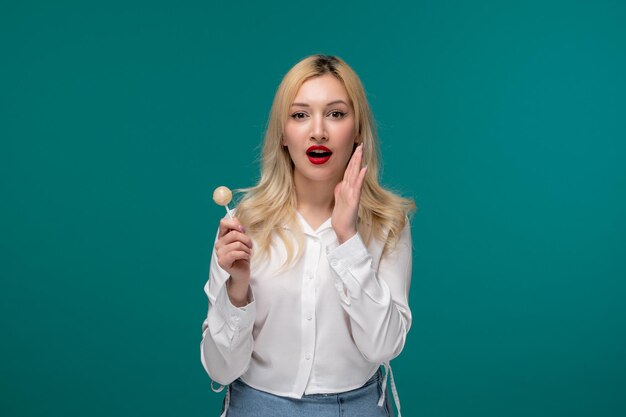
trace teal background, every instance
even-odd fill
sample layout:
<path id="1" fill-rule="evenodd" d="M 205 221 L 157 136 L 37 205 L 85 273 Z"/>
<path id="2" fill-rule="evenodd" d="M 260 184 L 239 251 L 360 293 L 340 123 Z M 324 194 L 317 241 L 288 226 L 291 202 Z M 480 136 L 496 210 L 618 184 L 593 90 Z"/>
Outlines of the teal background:
<path id="1" fill-rule="evenodd" d="M 237 189 L 256 182 L 260 142 L 274 91 L 287 69 L 304 56 L 320 52 L 342 56 L 361 76 L 379 124 L 385 166 L 383 183 L 415 199 L 419 209 L 412 222 L 415 251 L 411 302 L 414 321 L 404 352 L 392 362 L 405 417 L 626 416 L 626 221 L 626 143 L 626 5 L 623 1 L 582 1 L 270 2 L 4 2 L 0 8 L 0 333 L 0 416 L 218 416 L 222 395 L 212 393 L 198 353 L 207 304 L 203 290 L 217 223 L 224 210 L 211 202 L 212 189 L 221 183 Z"/>

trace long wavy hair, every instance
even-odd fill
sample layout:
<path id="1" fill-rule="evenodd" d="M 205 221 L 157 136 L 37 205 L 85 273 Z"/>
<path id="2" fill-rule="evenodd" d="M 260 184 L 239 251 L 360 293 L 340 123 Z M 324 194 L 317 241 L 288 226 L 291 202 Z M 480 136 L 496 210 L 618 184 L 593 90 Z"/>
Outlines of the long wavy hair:
<path id="1" fill-rule="evenodd" d="M 330 74 L 336 77 L 344 86 L 350 99 L 355 117 L 356 143 L 363 143 L 363 164 L 368 166 L 363 185 L 358 213 L 358 230 L 366 243 L 374 238 L 385 241 L 385 251 L 390 250 L 395 244 L 410 214 L 415 210 L 414 202 L 383 188 L 378 182 L 380 153 L 375 123 L 361 81 L 355 72 L 341 58 L 324 55 L 312 55 L 300 61 L 286 73 L 275 94 L 263 143 L 260 180 L 254 187 L 237 190 L 244 193 L 237 207 L 237 217 L 255 240 L 255 256 L 269 255 L 272 238 L 277 237 L 283 240 L 287 253 L 287 263 L 297 259 L 303 246 L 304 235 L 296 217 L 297 202 L 293 174 L 294 169 L 288 150 L 282 144 L 282 137 L 285 124 L 289 116 L 289 109 L 294 100 L 301 85 L 310 78 Z M 292 244 L 295 236 L 296 247 Z M 288 231 L 283 226 L 289 226 Z"/>

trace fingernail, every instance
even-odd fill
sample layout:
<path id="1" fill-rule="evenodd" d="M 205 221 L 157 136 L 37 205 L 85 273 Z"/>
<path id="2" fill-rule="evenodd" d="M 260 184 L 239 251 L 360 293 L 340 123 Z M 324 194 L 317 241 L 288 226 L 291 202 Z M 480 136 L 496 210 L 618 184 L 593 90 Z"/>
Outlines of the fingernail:
<path id="1" fill-rule="evenodd" d="M 240 232 L 245 233 L 245 230 L 243 226 L 241 224 L 239 227 Z"/>

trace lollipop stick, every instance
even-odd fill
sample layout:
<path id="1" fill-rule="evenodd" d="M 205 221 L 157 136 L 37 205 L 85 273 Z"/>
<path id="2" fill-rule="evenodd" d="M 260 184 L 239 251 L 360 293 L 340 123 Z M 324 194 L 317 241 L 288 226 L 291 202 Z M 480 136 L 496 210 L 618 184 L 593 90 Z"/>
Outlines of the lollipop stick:
<path id="1" fill-rule="evenodd" d="M 225 205 L 225 208 L 229 217 L 232 221 L 233 218 L 233 214 L 232 211 L 229 207 L 228 205 L 229 204 Z"/>

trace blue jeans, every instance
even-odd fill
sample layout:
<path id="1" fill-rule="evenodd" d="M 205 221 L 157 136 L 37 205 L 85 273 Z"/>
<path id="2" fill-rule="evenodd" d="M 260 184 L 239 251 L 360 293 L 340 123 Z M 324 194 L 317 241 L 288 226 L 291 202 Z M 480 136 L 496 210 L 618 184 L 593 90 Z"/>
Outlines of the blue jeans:
<path id="1" fill-rule="evenodd" d="M 230 384 L 229 388 L 231 397 L 227 417 L 391 417 L 393 413 L 388 395 L 385 395 L 385 401 L 382 407 L 377 406 L 382 390 L 382 374 L 380 369 L 361 387 L 347 392 L 328 394 L 315 394 L 305 395 L 300 399 L 278 396 L 252 388 L 239 379 Z"/>

